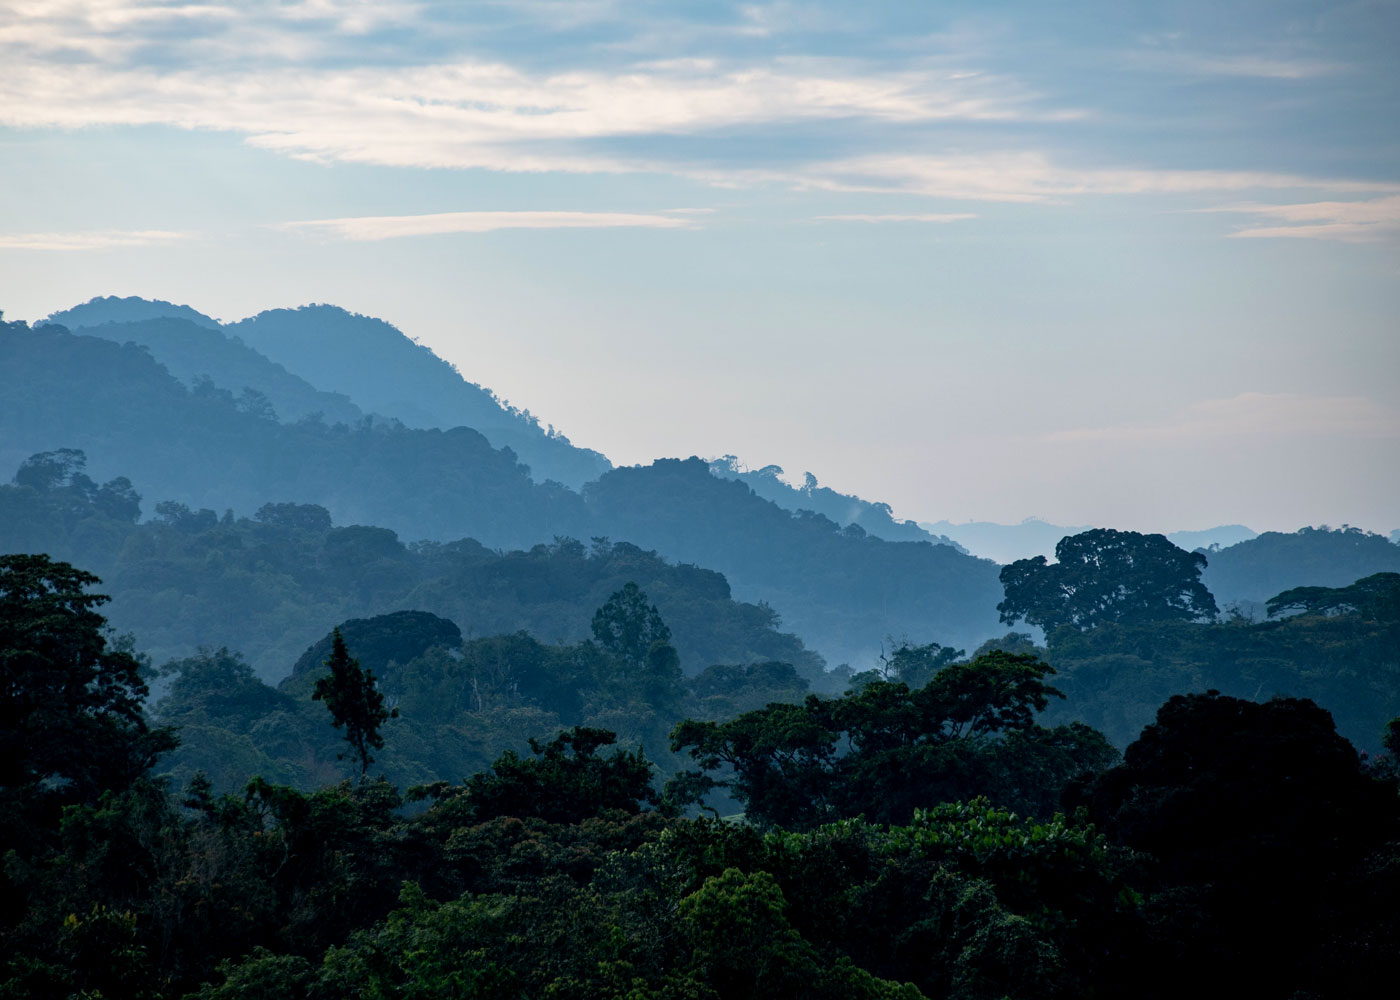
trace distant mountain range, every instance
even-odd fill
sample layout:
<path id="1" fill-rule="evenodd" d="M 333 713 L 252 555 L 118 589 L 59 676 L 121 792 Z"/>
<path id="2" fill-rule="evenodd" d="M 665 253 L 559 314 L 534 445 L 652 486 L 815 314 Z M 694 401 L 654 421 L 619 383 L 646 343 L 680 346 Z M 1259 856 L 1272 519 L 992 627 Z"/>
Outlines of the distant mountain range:
<path id="1" fill-rule="evenodd" d="M 463 425 L 479 432 L 496 448 L 510 448 L 537 482 L 554 480 L 576 489 L 612 467 L 601 453 L 573 446 L 566 437 L 542 427 L 528 412 L 508 406 L 489 390 L 465 379 L 454 367 L 386 322 L 325 305 L 271 310 L 227 326 L 185 305 L 134 298 L 106 297 L 54 313 L 43 322 L 111 340 L 141 344 L 187 386 L 202 375 L 221 388 L 240 393 L 246 386 L 266 396 L 280 418 L 294 420 L 320 411 L 326 422 L 355 422 L 372 413 L 394 418 L 408 427 L 449 429 Z M 221 340 L 193 328 L 220 332 Z M 293 386 L 288 373 L 302 384 Z"/>
<path id="2" fill-rule="evenodd" d="M 737 600 L 764 603 L 829 662 L 869 667 L 887 638 L 968 647 L 1006 631 L 994 612 L 1001 595 L 997 564 L 1052 551 L 1060 538 L 1086 529 L 1030 519 L 1018 525 L 900 521 L 888 506 L 822 487 L 809 472 L 801 486 L 788 485 L 776 465 L 749 471 L 734 455 L 713 461 L 664 459 L 645 467 L 612 469 L 606 458 L 540 426 L 526 411 L 511 408 L 387 323 L 328 306 L 273 310 L 227 325 L 184 305 L 105 297 L 52 315 L 41 325 L 0 324 L 0 476 L 37 452 L 80 447 L 97 477 L 129 476 L 154 514 L 157 501 L 170 501 L 161 517 L 179 519 L 182 509 L 200 524 L 229 508 L 246 517 L 268 502 L 323 505 L 336 522 L 389 528 L 405 541 L 473 539 L 494 550 L 525 549 L 560 538 L 608 538 L 725 574 Z M 1206 581 L 1222 605 L 1255 603 L 1293 585 L 1342 585 L 1368 573 L 1400 567 L 1400 548 L 1375 535 L 1321 531 L 1257 536 L 1243 525 L 1169 534 L 1181 547 L 1210 549 Z"/>
<path id="3" fill-rule="evenodd" d="M 535 482 L 515 457 L 469 427 L 417 428 L 367 409 L 329 380 L 317 386 L 224 331 L 184 314 L 81 327 L 6 325 L 0 344 L 0 468 L 14 469 L 34 452 L 76 447 L 86 452 L 95 477 L 128 476 L 145 497 L 148 516 L 157 501 L 248 515 L 269 501 L 324 505 L 337 523 L 377 525 L 397 532 L 404 540 L 473 538 L 492 548 L 523 549 L 561 536 L 635 542 L 665 557 L 724 572 L 739 600 L 767 603 L 829 661 L 868 666 L 888 636 L 971 646 L 1001 631 L 994 608 L 1001 595 L 995 565 L 927 540 L 895 543 L 814 512 L 786 509 L 757 495 L 748 485 L 713 476 L 703 460 L 658 462 L 646 468 L 608 471 L 577 492 L 558 482 Z M 451 371 L 389 326 L 324 307 L 261 315 L 258 335 L 308 322 L 323 343 L 355 343 L 355 337 L 381 337 L 399 344 L 366 358 L 401 350 L 432 372 Z M 355 332 L 339 338 L 325 325 L 338 316 Z M 93 322 L 103 315 L 89 310 L 54 317 Z M 131 300 L 116 300 L 129 316 Z"/>

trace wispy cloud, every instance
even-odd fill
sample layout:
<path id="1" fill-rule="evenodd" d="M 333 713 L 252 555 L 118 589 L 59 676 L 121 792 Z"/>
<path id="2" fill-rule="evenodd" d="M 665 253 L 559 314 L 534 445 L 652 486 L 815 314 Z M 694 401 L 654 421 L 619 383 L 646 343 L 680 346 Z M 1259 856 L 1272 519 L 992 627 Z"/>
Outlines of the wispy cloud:
<path id="1" fill-rule="evenodd" d="M 976 213 L 933 213 L 911 214 L 872 214 L 856 213 L 854 214 L 839 214 L 816 216 L 817 221 L 853 222 L 873 224 L 886 223 L 947 223 L 976 218 Z"/>
<path id="2" fill-rule="evenodd" d="M 444 27 L 431 19 L 448 16 L 432 5 L 327 0 L 172 5 L 111 0 L 31 0 L 12 4 L 15 17 L 0 20 L 0 125 L 35 129 L 157 124 L 240 133 L 252 144 L 299 158 L 396 166 L 535 171 L 631 172 L 674 168 L 655 151 L 620 153 L 615 140 L 724 133 L 775 126 L 823 127 L 861 121 L 891 129 L 942 124 L 1057 121 L 1083 114 L 1079 109 L 1052 106 L 1012 76 L 950 61 L 887 63 L 799 54 L 743 58 L 730 51 L 683 58 L 599 58 L 597 48 L 561 48 L 542 70 L 481 43 L 492 17 L 543 19 L 560 31 L 569 11 L 586 14 L 585 23 L 626 20 L 614 4 L 501 6 L 485 5 Z M 733 27 L 747 29 L 786 10 L 781 6 L 736 12 Z"/>
<path id="3" fill-rule="evenodd" d="M 615 0 L 526 0 L 458 6 L 384 0 L 243 0 L 239 3 L 142 0 L 0 0 L 0 127 L 57 129 L 151 125 L 226 132 L 281 155 L 323 162 L 519 172 L 656 173 L 727 186 L 778 184 L 802 190 L 905 195 L 963 201 L 1054 203 L 1091 195 L 1196 195 L 1295 190 L 1310 204 L 1327 205 L 1339 197 L 1398 193 L 1400 183 L 1304 176 L 1286 170 L 1161 169 L 1117 160 L 1108 144 L 1086 147 L 1084 135 L 1101 135 L 1108 117 L 1030 86 L 987 38 L 975 43 L 955 31 L 909 49 L 887 37 L 841 58 L 832 45 L 801 46 L 806 32 L 828 38 L 859 34 L 861 21 L 840 5 L 748 4 L 697 15 Z M 1281 42 L 1247 51 L 1187 51 L 1181 37 L 1146 38 L 1133 58 L 1143 66 L 1199 75 L 1309 80 L 1345 69 Z M 1341 218 L 1304 224 L 1280 216 L 1281 224 L 1252 227 L 1234 235 L 1374 239 L 1389 223 Z M 875 212 L 854 221 L 943 221 L 914 212 L 905 220 Z"/>
<path id="4" fill-rule="evenodd" d="M 567 211 L 480 211 L 417 215 L 360 217 L 299 221 L 277 224 L 274 228 L 284 231 L 332 237 L 352 241 L 373 241 L 403 237 L 465 233 L 480 233 L 508 229 L 619 228 L 651 228 L 666 229 L 689 228 L 694 225 L 689 219 L 669 215 Z"/>
<path id="5" fill-rule="evenodd" d="M 63 251 L 78 251 L 162 245 L 190 238 L 188 233 L 158 230 L 92 230 L 86 231 L 15 234 L 0 234 L 0 249 Z"/>
<path id="6" fill-rule="evenodd" d="M 1167 420 L 1154 423 L 1081 428 L 1048 433 L 1044 440 L 1065 444 L 1079 443 L 1133 446 L 1178 445 L 1197 446 L 1245 436 L 1345 435 L 1355 437 L 1400 437 L 1400 412 L 1362 396 L 1328 396 L 1282 393 L 1249 392 L 1223 399 L 1198 401 Z"/>
<path id="7" fill-rule="evenodd" d="M 1231 234 L 1234 238 L 1282 238 L 1334 240 L 1348 242 L 1375 242 L 1400 238 L 1400 194 L 1385 197 L 1350 201 L 1321 201 L 1291 204 L 1264 204 L 1250 203 L 1231 205 L 1202 210 L 1255 216 L 1262 224 L 1242 228 Z"/>
<path id="8" fill-rule="evenodd" d="M 934 155 L 878 154 L 809 164 L 781 171 L 700 172 L 699 176 L 717 183 L 782 182 L 801 188 L 854 193 L 904 194 L 963 200 L 1033 203 L 1064 202 L 1079 195 L 1124 195 L 1147 194 L 1190 195 L 1226 192 L 1287 189 L 1355 193 L 1400 191 L 1400 182 L 1314 177 L 1262 171 L 1182 170 L 1088 167 L 1063 164 L 1040 150 L 981 154 Z"/>

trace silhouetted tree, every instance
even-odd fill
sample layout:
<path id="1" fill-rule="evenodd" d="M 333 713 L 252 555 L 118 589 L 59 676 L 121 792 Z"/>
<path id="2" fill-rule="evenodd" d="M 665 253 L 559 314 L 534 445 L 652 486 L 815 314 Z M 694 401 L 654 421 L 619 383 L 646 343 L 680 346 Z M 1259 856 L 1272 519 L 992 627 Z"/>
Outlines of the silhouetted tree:
<path id="1" fill-rule="evenodd" d="M 382 749 L 384 741 L 379 729 L 386 720 L 398 717 L 398 709 L 385 709 L 383 693 L 377 689 L 373 672 L 363 668 L 350 655 L 338 628 L 333 633 L 331 655 L 323 662 L 331 673 L 317 679 L 312 699 L 324 701 L 332 715 L 334 727 L 346 729 L 344 737 L 361 766 L 361 781 L 374 759 L 370 750 Z"/>
<path id="2" fill-rule="evenodd" d="M 1270 598 L 1266 605 L 1268 616 L 1272 618 L 1289 611 L 1328 615 L 1355 613 L 1367 619 L 1394 621 L 1400 620 L 1400 574 L 1385 572 L 1365 577 L 1346 587 L 1333 588 L 1313 586 L 1293 588 Z"/>
<path id="3" fill-rule="evenodd" d="M 591 628 L 596 639 L 603 648 L 630 666 L 640 666 L 646 662 L 648 652 L 655 642 L 670 643 L 671 633 L 654 605 L 648 603 L 647 596 L 635 582 L 629 582 L 619 591 L 612 594 L 608 600 L 594 615 Z"/>
<path id="4" fill-rule="evenodd" d="M 1108 622 L 1131 624 L 1158 621 L 1194 621 L 1215 618 L 1219 613 L 1214 599 L 1199 578 L 1208 561 L 1203 554 L 1184 551 L 1161 535 L 1103 529 L 1096 529 L 1061 539 L 1056 548 L 1056 563 L 1048 564 L 1044 556 L 1014 561 L 999 572 L 1006 598 L 996 606 L 1004 623 L 1014 624 L 1019 618 L 1043 628 L 1047 634 L 1064 625 L 1084 630 Z"/>
<path id="5" fill-rule="evenodd" d="M 96 576 L 41 555 L 0 555 L 0 801 L 27 813 L 36 808 L 45 812 L 64 804 L 93 801 L 105 790 L 125 788 L 177 743 L 172 729 L 149 729 L 140 709 L 148 690 L 133 654 L 109 646 L 103 635 L 106 620 L 95 609 L 109 598 L 86 590 L 100 582 Z"/>

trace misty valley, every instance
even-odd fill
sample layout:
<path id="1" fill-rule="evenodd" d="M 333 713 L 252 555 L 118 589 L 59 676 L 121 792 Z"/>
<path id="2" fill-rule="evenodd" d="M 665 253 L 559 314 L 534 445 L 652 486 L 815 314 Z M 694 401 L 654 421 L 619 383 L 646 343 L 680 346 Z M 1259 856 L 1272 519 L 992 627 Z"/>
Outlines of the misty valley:
<path id="1" fill-rule="evenodd" d="M 727 453 L 619 465 L 502 399 L 387 322 L 327 305 L 270 310 L 231 324 L 169 301 L 98 297 L 34 322 L 0 323 L 0 998 L 614 998 L 618 1000 L 1177 997 L 1352 998 L 1400 981 L 1400 532 L 1395 524 L 1189 530 L 905 520 L 887 505 Z"/>

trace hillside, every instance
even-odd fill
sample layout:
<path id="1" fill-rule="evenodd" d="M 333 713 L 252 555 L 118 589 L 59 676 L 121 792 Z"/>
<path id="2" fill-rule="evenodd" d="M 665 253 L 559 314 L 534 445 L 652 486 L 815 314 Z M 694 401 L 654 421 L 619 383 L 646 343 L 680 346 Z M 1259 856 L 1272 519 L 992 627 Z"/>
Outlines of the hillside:
<path id="1" fill-rule="evenodd" d="M 791 486 L 781 480 L 783 469 L 773 464 L 757 470 L 744 469 L 736 456 L 727 455 L 710 463 L 711 472 L 717 476 L 742 482 L 758 495 L 790 511 L 808 510 L 820 514 L 843 528 L 854 523 L 869 534 L 890 541 L 927 541 L 951 546 L 966 553 L 966 549 L 948 537 L 933 535 L 911 520 L 895 520 L 889 504 L 867 501 L 857 496 L 840 493 L 828 487 L 820 486 L 815 476 L 808 472 L 802 487 Z"/>
<path id="2" fill-rule="evenodd" d="M 135 633 L 141 649 L 158 661 L 191 655 L 201 647 L 229 646 L 243 653 L 261 678 L 272 682 L 286 675 L 309 644 L 344 619 L 402 610 L 426 610 L 453 620 L 469 636 L 508 634 L 524 630 L 550 642 L 573 642 L 588 637 L 592 613 L 627 582 L 638 582 L 673 629 L 683 668 L 694 674 L 713 664 L 778 660 L 791 663 L 810 679 L 821 677 L 823 661 L 793 636 L 777 632 L 777 617 L 766 607 L 735 602 L 724 577 L 712 571 L 673 563 L 631 545 L 560 541 L 525 551 L 495 552 L 472 540 L 406 546 L 391 530 L 360 525 L 335 527 L 326 509 L 308 505 L 272 505 L 252 517 L 218 519 L 212 512 L 168 506 L 144 524 L 72 484 L 80 468 L 40 486 L 0 485 L 0 552 L 39 551 L 88 567 L 103 578 L 103 589 L 114 596 L 109 615 L 116 629 Z"/>
<path id="3" fill-rule="evenodd" d="M 1238 602 L 1262 602 L 1280 592 L 1299 586 L 1341 587 L 1378 572 L 1400 572 L 1400 545 L 1393 544 L 1385 536 L 1350 527 L 1335 529 L 1324 527 L 1305 527 L 1294 533 L 1266 532 L 1253 539 L 1208 553 L 1209 564 L 1201 577 L 1222 607 Z"/>
<path id="4" fill-rule="evenodd" d="M 326 423 L 356 425 L 367 415 L 344 394 L 322 391 L 236 339 L 226 336 L 217 325 L 210 326 L 179 318 L 163 317 L 129 322 L 113 322 L 81 326 L 80 333 L 121 343 L 135 343 L 148 349 L 152 357 L 188 388 L 204 379 L 246 401 L 245 406 L 258 407 L 255 397 L 244 397 L 246 389 L 262 395 L 270 406 L 272 415 L 286 423 L 319 416 Z"/>
<path id="5" fill-rule="evenodd" d="M 554 480 L 576 488 L 596 477 L 611 465 L 602 454 L 573 446 L 566 437 L 545 429 L 527 412 L 510 407 L 488 390 L 465 379 L 453 366 L 388 323 L 328 305 L 270 310 L 225 327 L 228 333 L 322 389 L 344 392 L 363 408 L 397 418 L 411 428 L 471 427 L 481 432 L 497 448 L 511 448 L 539 481 Z"/>
<path id="6" fill-rule="evenodd" d="M 180 319 L 211 330 L 221 330 L 220 322 L 186 305 L 179 305 L 162 300 L 149 300 L 134 296 L 128 297 L 105 296 L 95 298 L 76 306 L 50 314 L 40 323 L 50 323 L 73 329 L 99 326 L 110 323 L 131 323 L 163 318 Z"/>
<path id="7" fill-rule="evenodd" d="M 491 391 L 465 379 L 455 368 L 387 323 L 327 305 L 271 310 L 226 326 L 189 307 L 154 299 L 104 297 L 52 314 L 44 321 L 84 333 L 143 344 L 182 381 L 203 375 L 236 394 L 248 385 L 267 395 L 281 419 L 294 419 L 320 411 L 328 422 L 356 420 L 361 411 L 399 420 L 410 428 L 447 430 L 464 425 L 480 432 L 497 448 L 510 447 L 538 481 L 554 480 L 576 488 L 611 466 L 602 454 L 573 446 L 564 436 L 541 427 L 530 414 L 505 405 Z M 133 329 L 102 329 L 109 324 L 147 323 L 158 319 L 175 319 L 224 334 L 232 344 L 179 332 L 182 328 L 156 324 Z M 309 399 L 300 387 L 293 392 L 284 376 L 267 370 L 279 367 L 325 395 L 319 400 Z"/>
<path id="8" fill-rule="evenodd" d="M 490 548 L 525 548 L 557 537 L 609 537 L 726 574 L 742 600 L 767 603 L 831 662 L 867 666 L 888 636 L 969 646 L 999 631 L 994 608 L 1001 595 L 994 565 L 933 543 L 887 542 L 815 514 L 789 512 L 757 496 L 745 484 L 713 477 L 704 461 L 665 460 L 646 468 L 613 470 L 578 495 L 559 485 L 534 483 L 512 457 L 465 427 L 446 432 L 364 423 L 351 428 L 310 419 L 284 425 L 232 393 L 204 382 L 187 389 L 142 348 L 44 326 L 35 330 L 11 323 L 0 340 L 0 364 L 15 375 L 0 386 L 0 468 L 14 468 L 34 453 L 72 447 L 87 452 L 96 479 L 127 475 L 144 496 L 217 512 L 230 509 L 245 516 L 272 501 L 325 506 L 336 523 L 378 525 L 408 540 L 471 538 Z"/>
<path id="9" fill-rule="evenodd" d="M 339 523 L 381 524 L 412 539 L 472 537 L 491 547 L 523 547 L 563 534 L 586 537 L 580 497 L 560 485 L 537 485 L 509 453 L 495 450 L 481 434 L 464 427 L 443 431 L 365 424 L 349 427 L 309 419 L 285 425 L 227 391 L 204 382 L 187 389 L 141 347 L 70 333 L 52 325 L 30 330 L 21 324 L 8 324 L 0 334 L 0 366 L 8 375 L 0 385 L 0 468 L 15 468 L 32 453 L 67 447 L 86 451 L 99 478 L 128 475 L 142 494 L 196 508 L 250 512 L 270 501 L 310 502 L 325 506 Z"/>
<path id="10" fill-rule="evenodd" d="M 995 607 L 1002 595 L 997 565 L 932 542 L 889 542 L 869 535 L 857 525 L 841 528 L 820 514 L 788 511 L 758 497 L 744 483 L 713 477 L 703 460 L 659 460 L 648 467 L 616 469 L 584 489 L 592 520 L 613 535 L 679 559 L 709 566 L 722 571 L 742 598 L 766 601 L 784 615 L 784 622 L 834 662 L 846 661 L 858 669 L 871 663 L 886 637 L 970 647 L 1001 631 Z"/>

